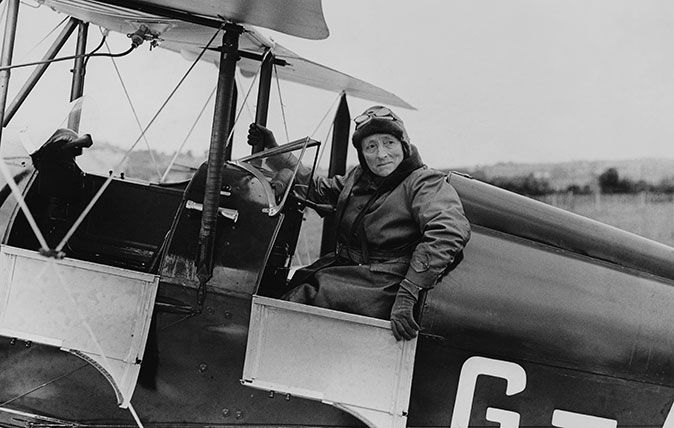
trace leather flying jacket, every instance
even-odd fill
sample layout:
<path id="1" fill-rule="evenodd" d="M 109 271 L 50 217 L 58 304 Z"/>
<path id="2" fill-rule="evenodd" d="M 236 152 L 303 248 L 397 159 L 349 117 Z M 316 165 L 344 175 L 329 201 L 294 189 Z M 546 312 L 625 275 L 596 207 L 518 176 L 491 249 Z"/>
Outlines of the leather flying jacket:
<path id="1" fill-rule="evenodd" d="M 368 252 L 375 256 L 383 255 L 390 258 L 392 272 L 399 274 L 421 288 L 432 288 L 448 266 L 453 264 L 470 238 L 470 225 L 465 216 L 459 197 L 442 172 L 424 167 L 414 170 L 396 187 L 380 195 L 367 210 L 362 219 L 362 227 L 352 231 L 353 222 L 376 189 L 376 185 L 360 178 L 364 175 L 360 166 L 356 166 L 344 176 L 327 177 L 315 177 L 308 193 L 303 185 L 303 196 L 314 202 L 336 206 L 345 204 L 337 232 L 338 252 L 341 256 L 348 255 L 355 263 L 386 262 L 380 257 L 363 261 L 362 242 L 365 241 Z M 298 181 L 308 181 L 308 177 L 298 174 Z"/>

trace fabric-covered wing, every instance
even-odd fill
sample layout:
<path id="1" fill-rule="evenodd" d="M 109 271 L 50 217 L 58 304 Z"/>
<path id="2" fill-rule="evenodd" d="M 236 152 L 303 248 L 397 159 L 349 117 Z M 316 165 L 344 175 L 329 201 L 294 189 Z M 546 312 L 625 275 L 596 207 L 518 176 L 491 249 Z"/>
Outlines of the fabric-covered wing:
<path id="1" fill-rule="evenodd" d="M 142 23 L 160 35 L 161 42 L 159 46 L 180 53 L 187 59 L 194 59 L 213 36 L 217 29 L 179 19 L 168 18 L 144 11 L 132 9 L 115 4 L 123 2 L 116 0 L 107 0 L 103 2 L 87 0 L 43 0 L 44 4 L 59 12 L 67 14 L 118 33 L 127 34 L 136 31 Z M 271 41 L 249 25 L 243 25 L 246 30 L 241 36 L 239 43 L 240 50 L 261 54 L 270 48 L 279 59 L 287 60 L 288 66 L 277 67 L 278 78 L 313 87 L 338 92 L 343 91 L 351 96 L 375 102 L 410 109 L 414 108 L 397 96 L 374 85 L 301 57 L 288 49 Z M 195 13 L 197 4 L 202 15 L 212 17 L 216 10 L 214 5 L 240 6 L 244 5 L 248 8 L 259 7 L 270 15 L 277 6 L 271 7 L 270 5 L 283 4 L 283 11 L 277 16 L 285 16 L 292 7 L 297 6 L 298 16 L 293 17 L 295 24 L 307 28 L 312 25 L 301 23 L 308 20 L 319 26 L 324 24 L 320 2 L 297 0 L 279 2 L 270 0 L 237 1 L 210 0 L 206 1 L 153 0 L 153 4 L 159 4 L 180 7 L 183 12 Z M 242 73 L 249 75 L 258 71 L 260 62 L 242 57 L 238 64 Z M 217 64 L 219 53 L 212 50 L 205 53 L 203 60 Z M 259 12 L 238 10 L 238 17 L 252 16 Z M 149 2 L 132 1 L 123 3 L 144 5 Z M 217 38 L 213 47 L 219 47 L 221 39 Z M 312 21 L 312 14 L 321 18 Z M 315 2 L 318 6 L 310 7 Z M 283 25 L 291 25 L 290 21 Z"/>
<path id="2" fill-rule="evenodd" d="M 369 83 L 304 58 L 280 45 L 276 44 L 272 50 L 277 57 L 287 61 L 288 65 L 284 67 L 277 67 L 279 78 L 318 88 L 337 92 L 344 91 L 350 96 L 388 105 L 411 109 L 415 108 L 394 94 Z M 259 65 L 251 61 L 247 61 L 240 64 L 240 68 L 243 73 L 256 73 Z"/>
<path id="3" fill-rule="evenodd" d="M 286 61 L 288 65 L 276 67 L 279 79 L 293 82 L 312 87 L 335 92 L 343 91 L 350 96 L 388 105 L 410 109 L 415 108 L 396 95 L 374 85 L 341 72 L 306 59 L 300 56 L 279 44 L 267 41 L 258 33 L 251 30 L 240 40 L 240 49 L 260 54 L 264 53 L 266 49 L 271 49 L 277 58 Z M 194 59 L 201 51 L 201 46 L 188 45 L 180 42 L 167 41 L 162 44 L 162 47 L 179 52 L 187 59 Z M 256 74 L 260 67 L 260 62 L 242 57 L 237 64 L 244 75 L 249 76 Z M 219 53 L 211 50 L 204 55 L 204 59 L 217 64 L 219 57 Z"/>
<path id="4" fill-rule="evenodd" d="M 37 0 L 57 10 L 88 21 L 102 11 L 106 11 L 113 16 L 126 17 L 130 15 L 147 15 L 151 13 L 164 16 L 172 16 L 170 12 L 177 12 L 186 17 L 190 16 L 219 21 L 223 19 L 233 22 L 258 26 L 275 30 L 286 34 L 309 39 L 326 39 L 329 33 L 323 14 L 321 0 L 152 0 Z M 161 9 L 167 13 L 158 13 Z"/>

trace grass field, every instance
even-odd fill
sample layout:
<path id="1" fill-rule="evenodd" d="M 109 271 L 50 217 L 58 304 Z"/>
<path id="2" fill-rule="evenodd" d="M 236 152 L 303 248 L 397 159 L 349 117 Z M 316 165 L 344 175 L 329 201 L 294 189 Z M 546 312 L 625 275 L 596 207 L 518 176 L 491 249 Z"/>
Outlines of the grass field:
<path id="1" fill-rule="evenodd" d="M 550 195 L 539 199 L 543 202 L 610 225 L 674 247 L 674 195 L 667 195 L 642 193 L 638 194 L 583 195 L 563 194 Z M 294 265 L 307 265 L 319 256 L 322 225 L 322 220 L 313 210 L 307 209 L 305 213 L 305 219 L 298 243 Z"/>
<path id="2" fill-rule="evenodd" d="M 582 195 L 562 194 L 552 195 L 540 200 L 552 205 L 642 236 L 674 247 L 674 195 L 641 193 L 640 194 Z"/>

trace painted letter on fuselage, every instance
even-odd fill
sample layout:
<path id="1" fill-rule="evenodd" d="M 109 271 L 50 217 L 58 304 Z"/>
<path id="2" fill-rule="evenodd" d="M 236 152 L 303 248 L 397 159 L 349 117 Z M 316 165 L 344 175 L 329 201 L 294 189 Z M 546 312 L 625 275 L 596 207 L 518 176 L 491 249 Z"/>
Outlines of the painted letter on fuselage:
<path id="1" fill-rule="evenodd" d="M 496 408 L 488 407 L 486 413 L 486 420 L 493 422 L 498 423 L 500 428 L 519 428 L 520 415 L 518 413 L 506 410 Z"/>
<path id="2" fill-rule="evenodd" d="M 472 357 L 465 361 L 462 367 L 459 379 L 455 403 L 450 428 L 468 428 L 477 379 L 478 375 L 484 375 L 501 378 L 507 380 L 506 395 L 510 396 L 523 391 L 526 385 L 526 373 L 522 367 L 515 363 L 481 357 Z M 502 428 L 517 428 L 519 421 L 519 416 L 516 421 L 511 415 L 515 413 L 499 409 L 490 408 L 487 415 L 491 421 L 500 423 Z"/>

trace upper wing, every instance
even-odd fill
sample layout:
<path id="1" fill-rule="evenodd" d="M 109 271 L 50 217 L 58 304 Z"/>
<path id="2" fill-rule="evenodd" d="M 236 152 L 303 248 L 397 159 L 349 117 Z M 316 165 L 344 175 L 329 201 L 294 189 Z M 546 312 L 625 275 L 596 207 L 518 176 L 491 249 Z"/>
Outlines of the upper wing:
<path id="1" fill-rule="evenodd" d="M 233 22 L 268 28 L 287 34 L 308 39 L 326 39 L 329 33 L 323 14 L 321 0 L 154 0 L 38 0 L 54 9 L 79 18 L 88 22 L 95 22 L 96 18 L 104 14 L 112 18 L 130 19 L 163 16 L 176 17 L 186 21 L 219 23 L 224 19 Z"/>
<path id="2" fill-rule="evenodd" d="M 303 58 L 282 46 L 269 40 L 248 24 L 258 25 L 291 34 L 312 38 L 327 38 L 327 29 L 323 18 L 320 0 L 238 0 L 234 1 L 212 0 L 195 1 L 171 0 L 128 1 L 114 0 L 94 1 L 88 0 L 43 0 L 44 4 L 55 10 L 122 34 L 134 32 L 143 23 L 161 36 L 160 47 L 178 52 L 188 58 L 195 58 L 212 37 L 215 31 L 209 24 L 218 24 L 223 18 L 241 23 L 246 30 L 239 40 L 239 49 L 253 53 L 262 54 L 269 49 L 280 59 L 287 61 L 287 66 L 277 67 L 278 78 L 309 86 L 337 92 L 343 91 L 352 96 L 388 105 L 412 109 L 414 108 L 399 97 L 372 84 Z M 259 61 L 243 58 L 237 63 L 244 74 L 256 73 L 259 68 Z M 204 54 L 203 59 L 215 63 L 219 60 L 219 52 L 211 50 Z"/>
<path id="3" fill-rule="evenodd" d="M 369 83 L 304 58 L 277 43 L 273 49 L 275 56 L 288 62 L 287 66 L 277 68 L 279 78 L 310 86 L 337 92 L 343 91 L 352 96 L 388 105 L 411 109 L 415 108 L 396 95 Z M 255 73 L 260 65 L 249 60 L 240 64 L 241 71 Z"/>

